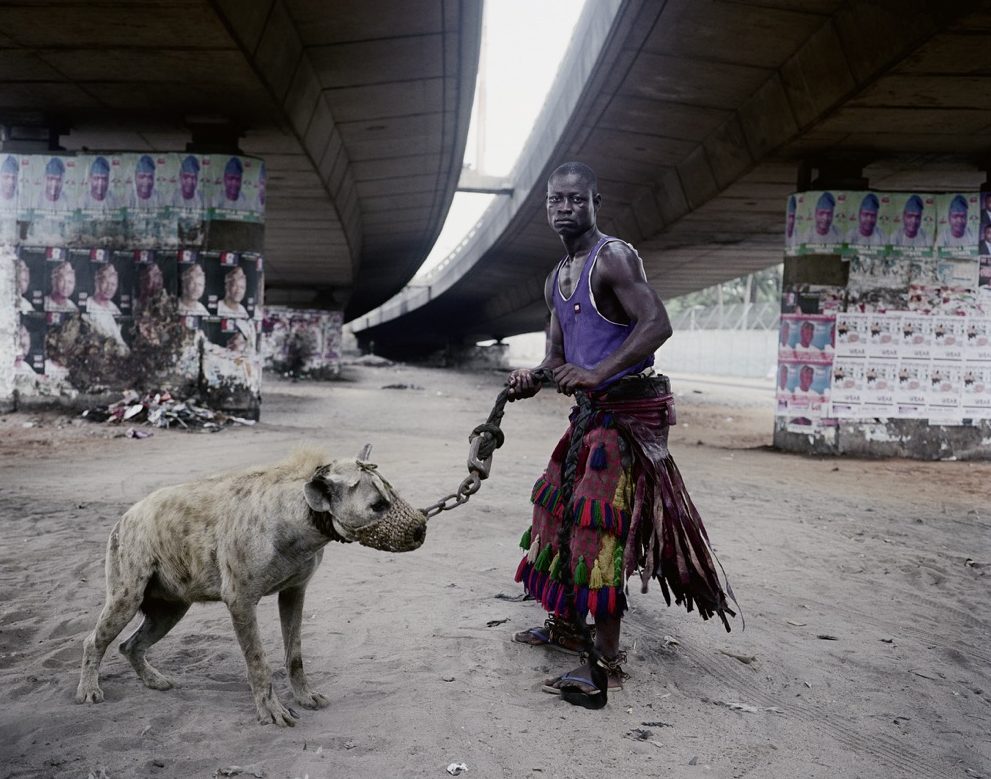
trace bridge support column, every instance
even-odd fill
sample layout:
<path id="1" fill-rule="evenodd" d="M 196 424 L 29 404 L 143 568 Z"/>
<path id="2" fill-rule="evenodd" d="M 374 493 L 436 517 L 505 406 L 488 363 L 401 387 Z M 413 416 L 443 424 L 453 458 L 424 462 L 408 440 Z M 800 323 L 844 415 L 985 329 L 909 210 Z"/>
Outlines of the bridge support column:
<path id="1" fill-rule="evenodd" d="M 168 392 L 242 415 L 258 417 L 261 373 L 258 338 L 262 309 L 265 176 L 262 160 L 233 154 L 17 152 L 0 150 L 0 403 L 90 405 L 119 399 L 121 391 Z"/>
<path id="2" fill-rule="evenodd" d="M 794 193 L 787 207 L 786 248 L 778 358 L 774 444 L 780 449 L 812 454 L 907 457 L 921 459 L 991 459 L 991 256 L 981 257 L 977 243 L 981 221 L 981 194 L 977 191 L 947 193 L 870 191 L 856 166 L 804 179 L 811 189 Z"/>

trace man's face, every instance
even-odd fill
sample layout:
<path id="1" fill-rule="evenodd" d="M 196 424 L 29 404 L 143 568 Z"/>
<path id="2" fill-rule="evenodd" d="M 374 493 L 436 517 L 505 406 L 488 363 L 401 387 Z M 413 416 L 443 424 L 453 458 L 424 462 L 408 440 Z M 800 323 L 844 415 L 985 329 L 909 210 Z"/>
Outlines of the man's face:
<path id="1" fill-rule="evenodd" d="M 588 182 L 578 174 L 553 175 L 548 182 L 546 206 L 548 222 L 554 231 L 563 237 L 580 235 L 595 226 L 595 213 L 600 197 L 593 192 Z"/>
<path id="2" fill-rule="evenodd" d="M 194 172 L 186 172 L 184 171 L 180 173 L 180 188 L 182 197 L 187 200 L 194 198 L 198 180 L 198 174 Z"/>
<path id="3" fill-rule="evenodd" d="M 801 368 L 799 375 L 799 384 L 800 388 L 803 392 L 807 392 L 810 388 L 813 382 L 814 376 L 814 369 L 810 366 L 806 365 Z"/>
<path id="4" fill-rule="evenodd" d="M 806 348 L 811 345 L 814 335 L 815 328 L 813 324 L 809 322 L 804 322 L 800 331 L 800 340 L 801 346 Z"/>
<path id="5" fill-rule="evenodd" d="M 244 273 L 239 269 L 230 273 L 225 280 L 226 299 L 232 303 L 240 303 L 244 297 L 246 292 L 246 278 Z"/>
<path id="6" fill-rule="evenodd" d="M 106 302 L 111 300 L 116 293 L 118 286 L 118 275 L 115 269 L 111 266 L 106 266 L 106 268 L 96 276 L 94 297 L 101 302 Z"/>
<path id="7" fill-rule="evenodd" d="M 61 175 L 53 174 L 46 174 L 45 179 L 45 198 L 50 202 L 54 202 L 58 201 L 62 190 L 63 180 Z"/>
<path id="8" fill-rule="evenodd" d="M 877 212 L 870 210 L 860 209 L 858 221 L 860 235 L 864 237 L 870 237 L 873 233 L 876 225 L 877 217 Z"/>
<path id="9" fill-rule="evenodd" d="M 817 208 L 815 211 L 815 222 L 817 234 L 822 235 L 828 234 L 833 220 L 833 208 Z"/>
<path id="10" fill-rule="evenodd" d="M 984 231 L 984 240 L 989 243 L 991 243 L 991 226 L 987 226 Z"/>
<path id="11" fill-rule="evenodd" d="M 53 296 L 59 299 L 69 298 L 74 291 L 75 283 L 75 273 L 71 266 L 67 265 L 62 265 L 53 272 L 52 279 Z"/>
<path id="12" fill-rule="evenodd" d="M 18 258 L 17 274 L 17 278 L 20 295 L 24 295 L 28 291 L 30 284 L 30 270 L 26 263 L 22 260 Z"/>
<path id="13" fill-rule="evenodd" d="M 135 186 L 137 197 L 145 201 L 151 197 L 154 185 L 154 173 L 150 171 L 144 171 L 142 170 L 135 173 Z"/>
<path id="14" fill-rule="evenodd" d="M 779 369 L 778 380 L 778 385 L 780 389 L 785 389 L 787 385 L 788 373 L 788 369 L 786 365 L 781 365 Z"/>
<path id="15" fill-rule="evenodd" d="M 787 346 L 790 336 L 790 325 L 786 322 L 782 322 L 780 329 L 780 344 Z"/>
<path id="16" fill-rule="evenodd" d="M 921 223 L 921 213 L 917 212 L 903 211 L 903 230 L 905 235 L 910 238 L 914 238 L 918 233 Z"/>
<path id="17" fill-rule="evenodd" d="M 951 233 L 954 237 L 959 238 L 963 236 L 966 230 L 967 216 L 967 211 L 951 211 L 948 216 Z"/>
<path id="18" fill-rule="evenodd" d="M 0 175 L 0 195 L 5 200 L 10 200 L 16 195 L 17 173 L 13 171 L 5 170 Z"/>
<path id="19" fill-rule="evenodd" d="M 184 291 L 184 297 L 186 301 L 191 303 L 199 300 L 205 292 L 205 275 L 203 269 L 195 265 L 186 278 L 186 285 Z"/>
<path id="20" fill-rule="evenodd" d="M 109 183 L 109 174 L 95 172 L 90 174 L 89 178 L 90 194 L 93 199 L 100 202 L 104 201 L 108 191 Z"/>
<path id="21" fill-rule="evenodd" d="M 233 173 L 224 173 L 224 181 L 225 195 L 228 200 L 235 200 L 239 197 L 242 180 L 241 174 Z"/>
<path id="22" fill-rule="evenodd" d="M 22 360 L 29 355 L 31 348 L 31 338 L 30 333 L 24 325 L 19 325 L 19 335 L 20 357 Z"/>
<path id="23" fill-rule="evenodd" d="M 164 285 L 164 281 L 161 269 L 153 263 L 146 266 L 142 272 L 140 278 L 140 293 L 143 300 L 153 296 L 163 289 Z"/>

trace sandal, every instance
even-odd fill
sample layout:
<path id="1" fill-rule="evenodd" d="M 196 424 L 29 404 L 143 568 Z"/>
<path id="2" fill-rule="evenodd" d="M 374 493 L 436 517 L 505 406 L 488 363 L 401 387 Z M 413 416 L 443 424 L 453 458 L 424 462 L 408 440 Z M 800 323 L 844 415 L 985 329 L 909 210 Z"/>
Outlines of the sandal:
<path id="1" fill-rule="evenodd" d="M 543 626 L 536 626 L 514 634 L 511 640 L 530 646 L 542 646 L 555 649 L 570 655 L 578 655 L 584 647 L 584 642 L 578 637 L 574 635 L 574 631 L 562 627 L 562 623 L 551 617 L 546 620 Z"/>
<path id="2" fill-rule="evenodd" d="M 591 669 L 583 659 L 583 664 L 577 668 L 559 676 L 546 679 L 541 689 L 547 693 L 560 695 L 564 692 L 573 692 L 587 696 L 596 695 L 600 692 L 591 677 Z M 624 652 L 620 652 L 612 661 L 601 658 L 600 662 L 607 672 L 608 683 L 607 692 L 617 692 L 623 689 L 623 681 L 630 676 L 623 670 L 620 663 L 626 661 L 626 656 Z"/>

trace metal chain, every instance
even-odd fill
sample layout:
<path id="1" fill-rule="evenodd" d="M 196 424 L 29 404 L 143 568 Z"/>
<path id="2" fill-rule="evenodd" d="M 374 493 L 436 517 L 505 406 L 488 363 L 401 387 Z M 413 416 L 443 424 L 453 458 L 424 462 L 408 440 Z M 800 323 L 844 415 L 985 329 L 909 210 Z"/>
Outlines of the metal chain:
<path id="1" fill-rule="evenodd" d="M 500 424 L 508 398 L 508 387 L 500 392 L 486 422 L 476 427 L 469 436 L 470 447 L 467 463 L 469 474 L 459 485 L 457 492 L 449 495 L 421 510 L 427 519 L 466 503 L 470 497 L 480 489 L 481 482 L 489 477 L 494 450 L 500 447 L 504 441 L 504 435 L 500 428 Z M 538 381 L 552 381 L 551 371 L 542 369 L 534 372 Z"/>

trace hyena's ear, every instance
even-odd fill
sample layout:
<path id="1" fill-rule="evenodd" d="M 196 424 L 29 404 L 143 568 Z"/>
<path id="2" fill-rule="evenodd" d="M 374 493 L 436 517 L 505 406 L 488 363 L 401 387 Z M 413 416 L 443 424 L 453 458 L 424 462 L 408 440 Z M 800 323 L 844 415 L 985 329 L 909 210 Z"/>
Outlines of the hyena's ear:
<path id="1" fill-rule="evenodd" d="M 332 513 L 333 506 L 339 502 L 348 484 L 343 477 L 329 473 L 322 469 L 318 469 L 311 478 L 304 486 L 304 495 L 307 503 L 313 511 Z"/>

